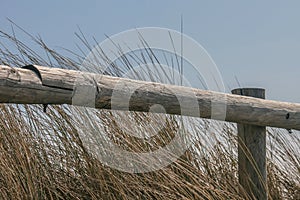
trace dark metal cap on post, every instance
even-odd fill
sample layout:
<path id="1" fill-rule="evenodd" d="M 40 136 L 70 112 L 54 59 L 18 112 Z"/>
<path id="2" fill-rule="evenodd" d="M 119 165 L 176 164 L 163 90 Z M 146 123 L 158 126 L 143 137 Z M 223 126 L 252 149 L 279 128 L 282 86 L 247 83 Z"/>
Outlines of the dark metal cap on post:
<path id="1" fill-rule="evenodd" d="M 238 166 L 239 182 L 250 196 L 254 199 L 267 200 L 267 185 L 266 162 L 266 127 L 244 124 L 237 124 L 238 132 Z M 265 99 L 265 89 L 259 88 L 238 88 L 231 91 L 233 92 L 231 93 L 239 95 Z"/>

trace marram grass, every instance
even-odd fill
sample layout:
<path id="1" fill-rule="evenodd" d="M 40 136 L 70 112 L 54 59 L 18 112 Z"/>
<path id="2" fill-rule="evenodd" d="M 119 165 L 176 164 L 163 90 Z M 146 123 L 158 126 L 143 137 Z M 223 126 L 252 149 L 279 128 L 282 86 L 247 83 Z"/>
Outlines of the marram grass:
<path id="1" fill-rule="evenodd" d="M 166 126 L 154 137 L 144 140 L 126 134 L 116 123 L 116 118 L 133 131 L 155 131 L 155 127 L 144 129 L 152 121 L 151 114 L 90 109 L 94 115 L 92 119 L 80 109 L 69 106 L 49 106 L 45 114 L 41 105 L 18 105 L 0 104 L 0 199 L 251 199 L 251 195 L 247 195 L 238 182 L 237 167 L 237 143 L 236 128 L 234 124 L 212 121 L 213 129 L 208 129 L 210 120 L 184 118 L 189 124 L 189 128 L 185 127 L 180 117 L 166 116 Z M 79 131 L 85 131 L 79 122 L 84 121 L 86 126 L 97 123 L 103 127 L 101 134 L 105 134 L 118 145 L 127 151 L 142 152 L 152 151 L 169 143 L 179 129 L 183 129 L 187 133 L 195 136 L 192 145 L 178 160 L 164 168 L 152 172 L 142 173 L 127 173 L 108 167 L 98 160 L 95 155 L 88 151 L 79 136 Z M 267 140 L 267 149 L 268 195 L 269 199 L 300 199 L 300 141 L 298 133 L 290 134 L 285 130 L 275 129 L 268 129 Z M 18 67 L 28 64 L 36 64 L 55 67 L 78 69 L 85 55 L 78 55 L 74 53 L 68 57 L 64 56 L 49 48 L 40 38 L 29 35 L 35 44 L 39 45 L 42 49 L 34 51 L 21 41 L 17 40 L 14 30 L 12 35 L 1 31 L 0 64 Z M 117 77 L 125 67 L 133 67 L 124 56 L 123 68 L 112 64 L 106 73 Z M 140 57 L 143 62 L 156 56 L 151 52 L 134 53 L 134 57 Z M 83 35 L 78 35 L 87 49 L 92 48 L 86 41 Z M 131 126 L 133 120 L 141 126 Z"/>

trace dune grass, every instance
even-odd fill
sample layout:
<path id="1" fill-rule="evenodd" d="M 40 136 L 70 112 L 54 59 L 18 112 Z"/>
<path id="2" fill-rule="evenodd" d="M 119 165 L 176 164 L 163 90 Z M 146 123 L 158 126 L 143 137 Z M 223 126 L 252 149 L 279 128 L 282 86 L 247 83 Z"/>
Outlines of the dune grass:
<path id="1" fill-rule="evenodd" d="M 0 199 L 251 199 L 251 195 L 246 194 L 238 182 L 237 167 L 237 130 L 234 124 L 199 119 L 185 118 L 185 124 L 180 117 L 166 115 L 166 126 L 156 135 L 147 139 L 141 139 L 125 133 L 120 126 L 115 123 L 117 119 L 134 132 L 155 133 L 155 128 L 147 125 L 156 123 L 154 119 L 158 118 L 154 114 L 88 109 L 91 115 L 79 108 L 63 105 L 50 105 L 45 114 L 41 105 L 18 105 L 0 104 Z M 128 151 L 139 152 L 152 151 L 169 143 L 179 129 L 183 130 L 187 134 L 193 135 L 193 141 L 191 147 L 179 158 L 174 162 L 166 167 L 152 172 L 142 173 L 127 173 L 107 166 L 98 160 L 96 155 L 89 151 L 80 137 L 80 132 L 89 130 L 84 128 L 99 124 L 100 135 L 107 136 L 122 148 Z M 267 183 L 269 199 L 300 199 L 300 141 L 298 133 L 290 134 L 285 130 L 277 129 L 268 129 L 267 140 L 267 165 L 268 179 Z M 78 55 L 74 53 L 75 57 L 66 57 L 49 48 L 39 37 L 30 36 L 34 44 L 38 44 L 43 51 L 34 51 L 28 46 L 17 39 L 14 33 L 10 34 L 1 31 L 1 41 L 10 42 L 10 49 L 5 45 L 0 46 L 0 64 L 18 67 L 28 64 L 33 64 L 72 69 L 78 69 L 85 55 Z M 112 64 L 105 73 L 116 76 L 120 75 L 123 68 Z M 146 52 L 134 55 L 141 57 L 142 62 L 145 56 L 152 57 L 152 53 Z M 82 34 L 78 36 L 86 47 L 91 48 Z M 123 57 L 123 62 L 128 68 L 132 67 L 128 58 Z M 133 121 L 141 126 L 132 126 Z M 14 44 L 15 50 L 11 49 Z"/>

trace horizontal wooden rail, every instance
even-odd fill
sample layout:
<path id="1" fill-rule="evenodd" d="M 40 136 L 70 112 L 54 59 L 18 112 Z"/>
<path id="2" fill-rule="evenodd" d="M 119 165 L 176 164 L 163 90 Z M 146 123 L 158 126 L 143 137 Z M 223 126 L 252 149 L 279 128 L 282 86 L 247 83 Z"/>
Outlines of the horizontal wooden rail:
<path id="1" fill-rule="evenodd" d="M 0 103 L 33 104 L 74 104 L 74 99 L 77 95 L 78 89 L 90 86 L 95 88 L 94 104 L 85 104 L 83 105 L 104 109 L 128 110 L 135 111 L 148 112 L 151 107 L 158 104 L 164 108 L 163 112 L 170 114 L 183 115 L 195 117 L 212 118 L 232 122 L 262 126 L 267 126 L 300 130 L 300 104 L 274 101 L 210 91 L 178 86 L 134 80 L 116 77 L 86 73 L 70 70 L 36 66 L 37 71 L 0 65 Z M 117 94 L 118 98 L 112 103 L 113 94 Z M 162 112 L 162 109 L 152 109 L 152 112 Z M 126 100 L 130 91 L 130 103 Z M 195 107 L 194 101 L 199 107 L 199 112 Z M 185 106 L 179 103 L 185 101 Z M 222 112 L 224 112 L 224 120 L 222 117 Z M 184 106 L 184 112 L 181 111 Z"/>

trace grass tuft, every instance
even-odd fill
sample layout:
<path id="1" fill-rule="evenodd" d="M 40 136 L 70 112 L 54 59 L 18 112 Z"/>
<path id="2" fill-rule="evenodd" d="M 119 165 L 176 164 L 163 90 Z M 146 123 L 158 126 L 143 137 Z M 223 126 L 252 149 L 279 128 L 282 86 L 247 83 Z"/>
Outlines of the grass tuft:
<path id="1" fill-rule="evenodd" d="M 251 199 L 245 192 L 238 182 L 237 167 L 237 130 L 234 124 L 206 120 L 154 114 L 88 109 L 77 108 L 72 106 L 49 106 L 47 113 L 43 112 L 42 106 L 36 105 L 22 105 L 0 104 L 0 199 L 7 199 Z M 109 167 L 98 160 L 96 155 L 89 151 L 79 135 L 83 132 L 89 132 L 88 126 L 95 128 L 99 134 L 99 141 L 103 141 L 108 138 L 121 148 L 131 152 L 151 152 L 167 145 L 175 136 L 179 130 L 188 135 L 192 135 L 192 145 L 183 155 L 170 165 L 156 171 L 144 173 L 127 173 Z M 299 146 L 300 140 L 298 134 L 288 134 L 286 130 L 269 129 L 268 136 L 267 162 L 269 199 L 300 199 L 300 158 Z M 3 40 L 0 49 L 0 64 L 18 67 L 28 64 L 33 64 L 72 69 L 80 69 L 80 64 L 86 56 L 81 48 L 82 55 L 69 51 L 70 57 L 64 56 L 48 47 L 41 39 L 24 32 L 28 36 L 41 48 L 34 51 L 27 45 L 17 39 L 15 31 L 11 35 L 0 30 L 0 36 Z M 111 63 L 109 68 L 103 73 L 115 76 L 121 75 L 124 70 L 133 68 L 135 64 L 147 63 L 149 61 L 157 61 L 161 58 L 149 50 L 122 56 L 118 63 Z M 88 50 L 92 48 L 82 33 L 77 35 Z M 165 126 L 158 131 L 156 126 L 162 117 L 166 118 Z M 128 134 L 129 131 L 146 135 L 146 140 Z M 176 65 L 175 58 L 168 58 L 163 54 L 162 58 Z M 104 62 L 109 62 L 105 56 L 105 52 L 99 52 Z M 143 74 L 156 74 L 146 70 Z M 172 80 L 172 74 L 164 73 Z M 144 79 L 140 75 L 136 73 L 136 78 Z M 151 77 L 155 82 L 160 77 Z M 117 155 L 119 160 L 122 161 L 122 155 Z M 109 153 L 105 148 L 100 150 Z"/>

